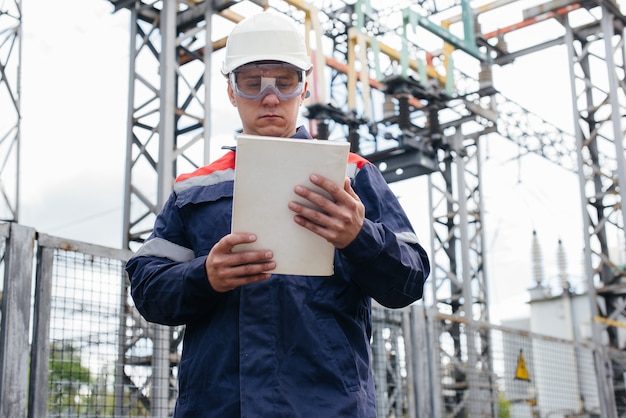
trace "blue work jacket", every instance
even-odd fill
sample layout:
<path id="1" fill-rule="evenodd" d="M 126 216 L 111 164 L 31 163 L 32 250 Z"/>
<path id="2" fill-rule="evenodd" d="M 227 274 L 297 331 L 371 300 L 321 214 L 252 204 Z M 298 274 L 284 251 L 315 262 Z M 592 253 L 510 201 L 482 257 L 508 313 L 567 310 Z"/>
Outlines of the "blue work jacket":
<path id="1" fill-rule="evenodd" d="M 247 417 L 294 418 L 376 417 L 375 389 L 370 364 L 371 297 L 386 307 L 397 308 L 406 306 L 422 297 L 424 282 L 430 271 L 428 258 L 401 206 L 376 167 L 355 154 L 350 154 L 348 174 L 353 188 L 365 206 L 365 222 L 357 238 L 346 248 L 335 251 L 333 276 L 324 277 L 274 275 L 268 280 L 221 293 L 214 291 L 208 281 L 204 262 L 211 248 L 230 231 L 235 161 L 235 151 L 231 150 L 213 163 L 177 179 L 173 192 L 156 220 L 152 234 L 127 263 L 133 301 L 146 320 L 167 325 L 186 325 L 179 369 L 179 392 L 174 417 L 213 418 Z M 311 137 L 300 127 L 296 137 Z"/>

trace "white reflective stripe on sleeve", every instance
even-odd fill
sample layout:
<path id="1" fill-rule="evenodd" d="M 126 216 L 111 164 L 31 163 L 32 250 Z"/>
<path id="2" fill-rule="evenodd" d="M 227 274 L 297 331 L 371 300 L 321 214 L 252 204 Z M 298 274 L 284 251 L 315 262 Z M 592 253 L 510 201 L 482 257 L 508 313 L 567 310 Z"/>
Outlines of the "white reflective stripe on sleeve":
<path id="1" fill-rule="evenodd" d="M 202 186 L 208 186 L 232 180 L 234 180 L 234 170 L 229 168 L 221 171 L 217 171 L 210 174 L 194 177 L 188 179 L 174 184 L 173 188 L 174 192 L 179 193 L 193 187 Z"/>
<path id="2" fill-rule="evenodd" d="M 401 241 L 411 244 L 418 244 L 419 242 L 418 238 L 416 234 L 411 232 L 401 232 L 395 234 L 397 238 Z"/>
<path id="3" fill-rule="evenodd" d="M 161 238 L 153 238 L 143 243 L 143 244 L 132 257 L 160 257 L 169 259 L 173 261 L 189 261 L 195 258 L 195 253 L 191 250 L 185 247 L 176 244 Z"/>

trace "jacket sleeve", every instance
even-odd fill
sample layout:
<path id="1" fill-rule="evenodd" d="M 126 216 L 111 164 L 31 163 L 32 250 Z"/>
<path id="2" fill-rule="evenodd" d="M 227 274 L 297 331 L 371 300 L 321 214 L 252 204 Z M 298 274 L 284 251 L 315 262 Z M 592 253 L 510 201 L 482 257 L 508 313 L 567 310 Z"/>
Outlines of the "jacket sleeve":
<path id="1" fill-rule="evenodd" d="M 167 325 L 180 325 L 190 322 L 195 318 L 209 314 L 216 301 L 223 295 L 214 291 L 208 282 L 205 265 L 206 255 L 196 256 L 184 237 L 183 227 L 175 201 L 175 195 L 172 194 L 157 218 L 151 235 L 125 265 L 130 281 L 131 295 L 137 309 L 147 321 Z"/>
<path id="2" fill-rule="evenodd" d="M 430 272 L 430 265 L 426 252 L 419 242 L 409 220 L 399 202 L 376 167 L 370 164 L 365 164 L 352 181 L 352 186 L 365 206 L 365 218 L 363 227 L 356 239 L 339 253 L 351 272 L 352 280 L 356 282 L 363 291 L 385 307 L 396 308 L 407 306 L 423 296 L 424 283 Z"/>

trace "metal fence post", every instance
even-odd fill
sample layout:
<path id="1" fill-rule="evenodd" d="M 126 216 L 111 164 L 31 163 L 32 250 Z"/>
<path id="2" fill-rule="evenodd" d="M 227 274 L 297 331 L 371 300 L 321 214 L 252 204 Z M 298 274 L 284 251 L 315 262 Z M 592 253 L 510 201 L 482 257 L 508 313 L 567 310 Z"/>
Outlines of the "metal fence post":
<path id="1" fill-rule="evenodd" d="M 411 332 L 408 333 L 406 338 L 411 340 L 410 351 L 407 349 L 407 358 L 411 358 L 413 383 L 413 396 L 415 400 L 415 417 L 423 417 L 425 418 L 434 416 L 432 412 L 432 403 L 431 399 L 436 395 L 433 391 L 432 372 L 431 368 L 438 363 L 432 363 L 434 358 L 431 348 L 425 309 L 423 305 L 415 304 L 411 306 L 410 314 Z"/>
<path id="2" fill-rule="evenodd" d="M 48 394 L 48 375 L 50 348 L 49 336 L 50 332 L 52 293 L 52 284 L 54 257 L 54 248 L 39 245 L 37 253 L 37 264 L 35 288 L 33 328 L 33 335 L 29 397 L 28 398 L 28 418 L 46 417 Z"/>
<path id="3" fill-rule="evenodd" d="M 32 280 L 32 265 L 35 236 L 35 230 L 12 223 L 1 228 L 9 228 L 8 238 L 5 255 L 5 265 L 2 310 L 2 326 L 0 330 L 0 417 L 25 418 L 27 409 L 29 345 L 30 315 Z"/>

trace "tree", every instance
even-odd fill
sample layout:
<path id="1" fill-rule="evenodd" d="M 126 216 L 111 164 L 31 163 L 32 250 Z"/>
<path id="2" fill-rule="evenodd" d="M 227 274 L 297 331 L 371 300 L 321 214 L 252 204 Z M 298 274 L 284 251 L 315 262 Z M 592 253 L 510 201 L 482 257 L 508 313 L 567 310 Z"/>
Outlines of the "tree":
<path id="1" fill-rule="evenodd" d="M 84 401 L 88 400 L 90 389 L 91 377 L 89 369 L 81 365 L 81 359 L 77 350 L 69 343 L 61 343 L 53 342 L 50 347 L 49 376 L 48 380 L 49 384 L 49 412 L 53 414 L 64 415 L 71 413 L 78 413 L 83 408 L 87 407 Z"/>

